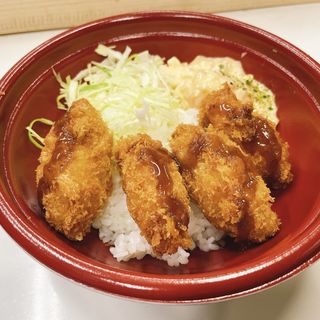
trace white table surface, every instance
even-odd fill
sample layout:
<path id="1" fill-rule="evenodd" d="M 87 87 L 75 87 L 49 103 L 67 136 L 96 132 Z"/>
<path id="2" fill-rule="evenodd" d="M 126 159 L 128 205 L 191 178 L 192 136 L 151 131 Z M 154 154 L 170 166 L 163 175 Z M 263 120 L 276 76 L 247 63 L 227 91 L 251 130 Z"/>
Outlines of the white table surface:
<path id="1" fill-rule="evenodd" d="M 156 305 L 130 301 L 111 297 L 86 288 L 67 280 L 44 267 L 23 251 L 0 227 L 0 319 L 46 320 L 65 319 L 107 319 L 114 315 L 118 319 L 171 319 L 184 320 L 195 319 L 200 320 L 213 319 L 226 320 L 237 319 L 282 320 L 319 319 L 320 275 L 320 263 L 318 262 L 294 278 L 267 290 L 253 295 L 225 302 L 204 305 L 176 306 Z M 222 15 L 243 21 L 262 28 L 278 35 L 299 47 L 315 59 L 320 62 L 320 4 L 315 4 L 223 13 Z M 5 36 L 0 36 L 0 78 L 16 62 L 24 55 L 36 46 L 61 31 L 51 31 L 21 34 Z"/>

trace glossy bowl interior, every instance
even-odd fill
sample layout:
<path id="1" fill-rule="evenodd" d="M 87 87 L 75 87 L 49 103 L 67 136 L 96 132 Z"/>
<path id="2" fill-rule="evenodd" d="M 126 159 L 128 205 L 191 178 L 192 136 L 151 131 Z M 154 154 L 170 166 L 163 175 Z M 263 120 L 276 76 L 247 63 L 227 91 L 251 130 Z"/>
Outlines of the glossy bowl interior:
<path id="1" fill-rule="evenodd" d="M 126 15 L 105 19 L 70 30 L 48 41 L 29 54 L 10 70 L 0 83 L 0 90 L 6 94 L 0 96 L 1 186 L 0 203 L 0 221 L 8 233 L 28 252 L 50 268 L 76 281 L 109 293 L 145 300 L 168 302 L 198 302 L 222 300 L 265 288 L 291 276 L 319 258 L 320 237 L 319 222 L 320 201 L 319 197 L 320 183 L 320 111 L 320 66 L 309 57 L 290 44 L 262 30 L 228 19 L 211 15 L 171 12 L 158 12 Z M 265 84 L 275 93 L 280 121 L 279 130 L 283 138 L 289 143 L 295 179 L 291 186 L 284 192 L 278 194 L 273 208 L 282 219 L 281 230 L 274 238 L 261 245 L 242 252 L 229 248 L 208 253 L 197 251 L 192 252 L 189 264 L 175 268 L 167 266 L 165 262 L 148 257 L 140 261 L 117 262 L 99 239 L 96 231 L 92 231 L 82 243 L 70 242 L 51 229 L 44 220 L 39 209 L 36 193 L 35 174 L 39 152 L 27 139 L 25 128 L 31 120 L 37 117 L 58 118 L 64 113 L 56 108 L 56 98 L 60 88 L 52 73 L 52 67 L 63 76 L 74 75 L 92 60 L 102 60 L 93 52 L 98 43 L 112 44 L 121 50 L 128 44 L 135 51 L 147 50 L 167 58 L 175 56 L 184 61 L 191 61 L 196 55 L 217 56 L 227 56 L 240 60 L 246 71 Z M 48 128 L 39 127 L 40 132 L 44 134 Z"/>

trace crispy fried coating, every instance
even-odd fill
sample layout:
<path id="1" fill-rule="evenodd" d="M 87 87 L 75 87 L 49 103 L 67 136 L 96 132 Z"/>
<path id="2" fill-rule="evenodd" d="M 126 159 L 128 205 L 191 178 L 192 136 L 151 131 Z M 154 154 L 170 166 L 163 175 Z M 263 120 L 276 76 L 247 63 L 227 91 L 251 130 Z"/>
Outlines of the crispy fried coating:
<path id="1" fill-rule="evenodd" d="M 112 188 L 111 164 L 112 142 L 112 136 L 98 112 L 84 98 L 73 103 L 70 109 L 60 120 L 56 121 L 44 141 L 45 145 L 41 153 L 36 171 L 36 178 L 38 189 L 39 199 L 45 210 L 45 217 L 48 223 L 71 240 L 81 240 L 90 229 L 92 222 L 105 205 Z"/>
<path id="2" fill-rule="evenodd" d="M 171 140 L 171 148 L 179 163 L 183 177 L 190 195 L 200 207 L 206 217 L 213 225 L 227 233 L 238 241 L 244 241 L 261 242 L 272 236 L 278 231 L 280 222 L 276 214 L 271 209 L 272 197 L 261 176 L 257 175 L 251 167 L 246 155 L 242 151 L 231 139 L 220 130 L 216 130 L 210 125 L 207 130 L 199 126 L 187 125 L 179 125 L 173 134 Z"/>
<path id="3" fill-rule="evenodd" d="M 193 243 L 187 231 L 190 210 L 188 194 L 178 169 L 177 165 L 170 155 L 167 150 L 162 147 L 161 142 L 153 140 L 146 134 L 140 134 L 138 135 L 129 137 L 120 141 L 118 148 L 116 150 L 116 158 L 118 162 L 122 179 L 122 185 L 127 197 L 127 205 L 131 215 L 140 228 L 141 233 L 152 247 L 156 255 L 171 254 L 175 253 L 180 245 L 183 249 L 189 249 Z"/>
<path id="4" fill-rule="evenodd" d="M 199 113 L 199 124 L 205 128 L 212 124 L 215 128 L 226 132 L 230 138 L 238 143 L 246 141 L 250 141 L 255 134 L 255 130 L 252 119 L 252 113 L 253 109 L 251 104 L 241 104 L 234 94 L 229 86 L 225 84 L 222 89 L 210 93 L 203 101 Z"/>
<path id="5" fill-rule="evenodd" d="M 232 140 L 239 144 L 243 151 L 250 155 L 251 160 L 259 173 L 270 186 L 277 189 L 286 187 L 292 180 L 291 166 L 289 161 L 288 144 L 282 140 L 274 125 L 268 121 L 252 114 L 253 109 L 251 105 L 242 104 L 236 97 L 228 85 L 226 83 L 223 88 L 208 95 L 201 106 L 199 114 L 199 124 L 206 128 L 210 123 L 218 130 L 220 130 L 227 134 Z"/>

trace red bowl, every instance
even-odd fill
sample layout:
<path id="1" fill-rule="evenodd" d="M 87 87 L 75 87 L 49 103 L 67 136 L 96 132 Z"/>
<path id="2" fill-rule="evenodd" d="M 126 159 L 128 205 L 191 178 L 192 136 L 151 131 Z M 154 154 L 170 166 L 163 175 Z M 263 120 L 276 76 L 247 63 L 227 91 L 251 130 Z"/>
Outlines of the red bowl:
<path id="1" fill-rule="evenodd" d="M 57 272 L 76 281 L 108 293 L 144 300 L 164 302 L 206 302 L 222 300 L 258 291 L 284 280 L 304 269 L 319 258 L 320 236 L 320 168 L 319 164 L 320 156 L 320 65 L 294 46 L 271 34 L 254 27 L 229 19 L 212 15 L 177 12 L 155 12 L 124 15 L 103 19 L 65 32 L 51 39 L 28 54 L 10 70 L 0 82 L 0 90 L 6 94 L 0 96 L 0 135 L 1 147 L 0 220 L 3 227 L 19 245 L 41 262 Z M 147 49 L 152 53 L 167 57 L 176 56 L 185 61 L 189 61 L 197 55 L 218 56 L 228 56 L 242 61 L 245 71 L 252 74 L 274 91 L 279 109 L 280 133 L 290 146 L 290 153 L 295 178 L 293 184 L 284 192 L 278 195 L 274 207 L 282 221 L 281 230 L 272 240 L 243 252 L 228 249 L 207 253 L 196 251 L 192 252 L 189 264 L 175 268 L 170 267 L 164 262 L 147 257 L 140 261 L 135 260 L 119 263 L 113 258 L 93 230 L 82 243 L 71 242 L 52 230 L 41 216 L 36 196 L 35 173 L 39 152 L 27 139 L 25 128 L 30 121 L 38 116 L 56 119 L 62 114 L 56 107 L 55 100 L 60 87 L 53 77 L 52 67 L 63 75 L 74 75 L 93 59 L 101 59 L 93 51 L 99 42 L 116 45 L 120 49 L 129 44 L 135 52 Z"/>

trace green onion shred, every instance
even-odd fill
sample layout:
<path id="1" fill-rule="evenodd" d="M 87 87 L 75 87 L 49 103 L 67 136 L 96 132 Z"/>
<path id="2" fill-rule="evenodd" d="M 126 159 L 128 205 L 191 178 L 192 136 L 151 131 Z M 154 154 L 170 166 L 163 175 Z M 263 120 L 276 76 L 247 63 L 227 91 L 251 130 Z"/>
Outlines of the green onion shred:
<path id="1" fill-rule="evenodd" d="M 39 135 L 33 128 L 33 126 L 37 123 L 41 123 L 46 125 L 51 126 L 55 123 L 54 122 L 48 119 L 44 118 L 37 118 L 33 120 L 32 120 L 28 126 L 26 128 L 28 132 L 28 137 L 31 143 L 36 147 L 40 149 L 42 149 L 44 146 L 44 138 Z"/>

